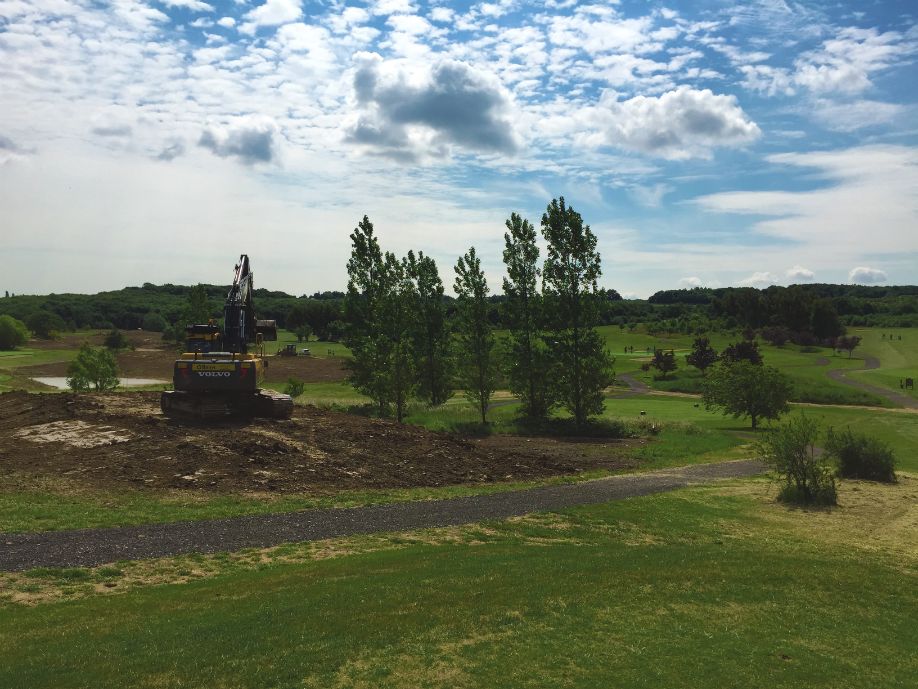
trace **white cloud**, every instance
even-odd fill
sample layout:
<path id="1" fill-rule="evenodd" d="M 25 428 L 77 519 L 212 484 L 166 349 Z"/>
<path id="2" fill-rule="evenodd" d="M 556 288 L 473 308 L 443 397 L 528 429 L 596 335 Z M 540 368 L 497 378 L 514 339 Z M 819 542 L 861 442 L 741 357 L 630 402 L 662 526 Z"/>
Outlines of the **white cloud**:
<path id="1" fill-rule="evenodd" d="M 743 65 L 738 68 L 743 75 L 742 86 L 748 90 L 763 93 L 769 96 L 779 95 L 792 96 L 796 91 L 795 82 L 792 74 L 788 69 L 758 64 L 752 65 Z"/>
<path id="2" fill-rule="evenodd" d="M 301 17 L 303 13 L 300 0 L 267 0 L 264 4 L 254 8 L 244 15 L 245 23 L 240 25 L 240 32 L 247 34 L 253 34 L 258 27 L 265 26 L 276 26 L 295 21 Z"/>
<path id="3" fill-rule="evenodd" d="M 815 273 L 812 271 L 800 265 L 795 265 L 795 266 L 787 270 L 785 274 L 788 279 L 793 282 L 811 282 L 815 277 Z"/>
<path id="4" fill-rule="evenodd" d="M 678 284 L 682 287 L 689 288 L 701 287 L 703 284 L 702 280 L 698 277 L 694 276 L 686 277 L 680 279 Z"/>
<path id="5" fill-rule="evenodd" d="M 194 11 L 210 12 L 214 11 L 214 6 L 200 0 L 157 0 L 162 4 L 169 7 L 180 7 Z"/>
<path id="6" fill-rule="evenodd" d="M 866 252 L 896 254 L 918 251 L 918 155 L 918 148 L 876 145 L 834 151 L 776 154 L 767 158 L 774 165 L 814 169 L 814 177 L 823 182 L 821 187 L 804 191 L 765 191 L 723 192 L 700 197 L 697 201 L 704 208 L 717 212 L 771 216 L 752 225 L 754 232 L 791 242 L 811 255 L 824 256 L 828 251 L 836 259 L 854 260 Z"/>
<path id="7" fill-rule="evenodd" d="M 743 286 L 762 287 L 770 285 L 777 284 L 778 278 L 769 272 L 765 271 L 766 272 L 755 272 L 748 277 L 739 281 L 738 285 Z"/>
<path id="8" fill-rule="evenodd" d="M 671 185 L 661 183 L 650 185 L 634 185 L 628 189 L 630 195 L 641 205 L 650 208 L 656 208 L 660 206 L 664 197 L 674 189 Z"/>
<path id="9" fill-rule="evenodd" d="M 220 26 L 226 28 L 233 28 L 236 24 L 236 20 L 232 17 L 226 16 L 219 19 L 216 23 Z"/>
<path id="10" fill-rule="evenodd" d="M 876 127 L 888 124 L 906 111 L 906 107 L 898 104 L 888 103 L 872 100 L 835 101 L 819 99 L 808 107 L 808 112 L 814 120 L 835 131 L 849 132 L 868 127 Z"/>
<path id="11" fill-rule="evenodd" d="M 671 159 L 681 159 L 710 156 L 711 149 L 718 147 L 737 147 L 751 142 L 760 136 L 759 127 L 747 117 L 733 96 L 713 94 L 710 90 L 697 90 L 683 86 L 657 97 L 637 96 L 624 102 L 605 95 L 595 111 L 595 117 L 601 128 L 602 141 L 607 144 Z"/>
<path id="12" fill-rule="evenodd" d="M 442 23 L 452 22 L 455 16 L 455 12 L 452 8 L 442 7 L 436 7 L 431 10 L 430 15 L 431 20 Z"/>
<path id="13" fill-rule="evenodd" d="M 887 273 L 881 270 L 868 267 L 859 266 L 854 268 L 849 272 L 848 281 L 852 283 L 873 284 L 886 282 L 888 278 Z"/>
<path id="14" fill-rule="evenodd" d="M 835 37 L 824 42 L 821 48 L 807 53 L 796 61 L 795 82 L 817 93 L 858 93 L 870 87 L 872 74 L 888 68 L 916 51 L 916 41 L 907 39 L 903 34 L 895 31 L 880 33 L 875 28 L 865 29 L 851 27 L 840 30 Z"/>
<path id="15" fill-rule="evenodd" d="M 168 15 L 137 0 L 113 0 L 112 7 L 117 18 L 132 29 L 145 34 L 158 30 L 158 25 L 169 21 Z"/>
<path id="16" fill-rule="evenodd" d="M 360 114 L 349 126 L 348 140 L 374 152 L 398 159 L 409 160 L 427 156 L 441 157 L 448 154 L 450 147 L 456 146 L 473 151 L 496 153 L 513 153 L 518 147 L 517 137 L 506 115 L 510 108 L 511 97 L 494 77 L 460 62 L 445 61 L 411 72 L 402 71 L 400 63 L 387 63 L 371 58 L 355 73 L 354 88 Z"/>
<path id="17" fill-rule="evenodd" d="M 651 16 L 627 19 L 618 18 L 597 21 L 581 11 L 569 16 L 560 15 L 550 19 L 549 39 L 555 45 L 574 48 L 592 55 L 603 53 L 631 53 L 636 54 L 656 50 L 659 46 L 659 41 L 653 39 L 650 35 L 655 25 Z"/>
<path id="18" fill-rule="evenodd" d="M 369 4 L 370 12 L 375 15 L 408 14 L 414 14 L 417 10 L 417 6 L 410 0 L 371 0 Z"/>

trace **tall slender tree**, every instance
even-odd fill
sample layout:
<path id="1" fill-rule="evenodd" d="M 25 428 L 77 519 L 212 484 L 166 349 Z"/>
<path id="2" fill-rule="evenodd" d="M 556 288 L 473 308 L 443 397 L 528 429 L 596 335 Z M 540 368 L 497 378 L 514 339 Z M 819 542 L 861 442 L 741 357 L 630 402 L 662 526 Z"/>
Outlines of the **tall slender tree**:
<path id="1" fill-rule="evenodd" d="M 418 396 L 433 407 L 442 404 L 453 395 L 453 370 L 450 334 L 448 329 L 444 303 L 444 287 L 434 260 L 420 252 L 416 255 L 410 250 L 407 257 L 407 266 L 410 279 L 414 282 L 417 299 L 416 321 L 413 331 L 414 348 L 417 358 L 418 380 Z"/>
<path id="2" fill-rule="evenodd" d="M 417 294 L 407 259 L 399 259 L 392 253 L 386 252 L 384 262 L 385 289 L 381 301 L 379 312 L 380 337 L 385 345 L 385 357 L 377 374 L 387 392 L 387 398 L 394 407 L 396 419 L 401 424 L 406 414 L 408 404 L 417 387 L 417 371 L 413 338 L 416 320 Z"/>
<path id="3" fill-rule="evenodd" d="M 382 333 L 380 320 L 383 300 L 389 287 L 383 255 L 369 219 L 366 215 L 351 234 L 352 250 L 347 266 L 349 279 L 343 306 L 344 319 L 346 324 L 343 341 L 351 349 L 352 357 L 348 362 L 350 383 L 360 392 L 370 398 L 376 406 L 379 414 L 384 414 L 390 400 L 387 382 L 384 374 L 390 350 L 389 343 Z"/>
<path id="4" fill-rule="evenodd" d="M 459 369 L 460 382 L 465 391 L 467 399 L 479 409 L 482 423 L 487 423 L 487 412 L 491 396 L 495 388 L 494 343 L 493 329 L 488 317 L 488 286 L 475 250 L 472 246 L 467 253 L 459 259 L 455 267 L 456 276 L 454 287 L 457 297 Z"/>
<path id="5" fill-rule="evenodd" d="M 502 284 L 505 295 L 505 321 L 509 329 L 509 336 L 506 341 L 506 374 L 511 392 L 521 400 L 521 414 L 531 421 L 546 419 L 553 404 L 552 379 L 547 347 L 542 336 L 542 297 L 537 288 L 537 281 L 541 273 L 538 265 L 539 251 L 536 241 L 536 229 L 530 222 L 514 212 L 506 222 L 505 245 L 503 257 L 507 272 Z"/>
<path id="6" fill-rule="evenodd" d="M 578 428 L 603 411 L 603 391 L 614 379 L 613 360 L 606 351 L 604 341 L 595 328 L 598 317 L 598 295 L 597 280 L 601 273 L 600 256 L 596 249 L 597 239 L 580 215 L 561 198 L 550 202 L 541 220 L 542 233 L 547 243 L 547 256 L 543 269 L 543 291 L 548 319 L 551 356 L 556 367 L 559 398 L 566 409 L 571 413 Z"/>

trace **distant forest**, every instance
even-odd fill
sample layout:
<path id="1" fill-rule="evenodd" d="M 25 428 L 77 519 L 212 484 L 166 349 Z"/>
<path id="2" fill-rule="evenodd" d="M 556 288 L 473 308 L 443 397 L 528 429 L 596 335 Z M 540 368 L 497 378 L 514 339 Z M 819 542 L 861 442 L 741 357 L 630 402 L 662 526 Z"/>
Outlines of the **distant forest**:
<path id="1" fill-rule="evenodd" d="M 781 328 L 792 341 L 836 337 L 845 326 L 918 327 L 918 286 L 875 286 L 811 284 L 786 287 L 750 288 L 700 288 L 659 291 L 646 300 L 625 300 L 613 289 L 601 291 L 601 323 L 633 329 L 642 324 L 648 332 L 699 334 L 711 331 Z M 0 298 L 0 315 L 7 314 L 26 323 L 34 333 L 91 329 L 142 329 L 160 332 L 184 328 L 192 286 L 162 285 L 149 284 L 96 294 L 6 295 Z M 258 317 L 277 320 L 279 326 L 295 331 L 305 326 L 321 339 L 337 339 L 343 292 L 329 291 L 298 297 L 283 292 L 259 289 L 253 294 Z M 222 316 L 223 300 L 230 286 L 202 285 L 207 297 L 206 309 L 214 319 Z M 491 296 L 490 320 L 497 327 L 502 327 L 502 295 Z M 454 309 L 454 299 L 445 296 L 448 314 Z"/>

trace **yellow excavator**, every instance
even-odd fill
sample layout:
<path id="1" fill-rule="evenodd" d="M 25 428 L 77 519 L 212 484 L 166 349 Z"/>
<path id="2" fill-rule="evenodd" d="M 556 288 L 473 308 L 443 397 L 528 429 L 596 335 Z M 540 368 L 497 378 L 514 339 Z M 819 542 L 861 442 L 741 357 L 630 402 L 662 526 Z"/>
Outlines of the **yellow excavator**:
<path id="1" fill-rule="evenodd" d="M 235 268 L 235 276 L 225 302 L 222 330 L 214 321 L 203 324 L 191 324 L 186 327 L 186 350 L 174 364 L 173 377 L 173 390 L 161 393 L 161 409 L 166 415 L 202 419 L 215 419 L 231 416 L 255 416 L 285 419 L 292 415 L 293 401 L 290 396 L 260 387 L 268 362 L 265 356 L 264 342 L 277 340 L 276 322 L 272 320 L 256 320 L 253 303 L 253 279 L 248 256 L 243 254 Z"/>

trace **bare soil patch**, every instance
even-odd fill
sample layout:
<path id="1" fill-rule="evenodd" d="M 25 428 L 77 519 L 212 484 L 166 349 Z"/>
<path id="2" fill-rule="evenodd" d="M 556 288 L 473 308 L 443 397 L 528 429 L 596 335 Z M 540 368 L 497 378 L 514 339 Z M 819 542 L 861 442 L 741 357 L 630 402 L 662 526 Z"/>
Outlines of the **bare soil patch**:
<path id="1" fill-rule="evenodd" d="M 174 362 L 177 357 L 176 349 L 162 344 L 158 333 L 125 331 L 126 338 L 136 349 L 121 351 L 117 356 L 120 376 L 134 378 L 144 378 L 171 381 Z M 282 383 L 292 377 L 308 383 L 344 381 L 347 374 L 342 358 L 322 358 L 307 356 L 287 357 L 273 356 L 268 359 L 265 381 L 273 383 Z M 79 336 L 69 335 L 58 341 L 33 343 L 38 349 L 55 349 L 78 348 L 84 341 L 101 347 L 105 335 Z M 17 370 L 17 375 L 29 378 L 40 376 L 67 376 L 68 362 L 58 362 L 33 366 L 21 367 Z"/>
<path id="2" fill-rule="evenodd" d="M 343 489 L 414 487 L 529 479 L 576 473 L 591 469 L 623 469 L 636 465 L 626 455 L 637 440 L 573 439 L 498 437 L 475 439 L 310 407 L 297 407 L 291 420 L 253 419 L 206 425 L 170 419 L 160 414 L 158 393 L 138 392 L 97 395 L 66 393 L 52 395 L 11 392 L 0 395 L 0 469 L 7 474 L 60 477 L 95 488 L 185 489 L 213 492 L 331 493 Z"/>

